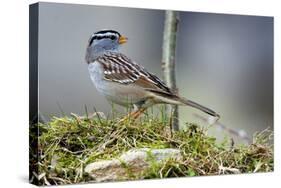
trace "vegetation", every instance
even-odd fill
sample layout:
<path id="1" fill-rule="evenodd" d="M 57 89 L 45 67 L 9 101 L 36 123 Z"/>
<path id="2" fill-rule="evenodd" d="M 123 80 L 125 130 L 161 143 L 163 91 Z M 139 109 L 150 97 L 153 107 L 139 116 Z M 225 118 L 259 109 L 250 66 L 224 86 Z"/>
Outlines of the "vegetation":
<path id="1" fill-rule="evenodd" d="M 55 117 L 49 122 L 45 124 L 33 125 L 39 129 L 38 148 L 34 148 L 34 145 L 30 148 L 33 153 L 33 157 L 38 156 L 38 160 L 31 157 L 32 176 L 31 181 L 36 182 L 41 185 L 50 185 L 78 183 L 93 181 L 84 171 L 85 166 L 91 162 L 113 158 L 133 148 L 179 148 L 183 157 L 181 161 L 168 160 L 161 164 L 153 163 L 149 169 L 145 171 L 141 178 L 149 179 L 154 178 L 179 177 L 209 175 L 240 173 L 265 172 L 273 171 L 273 147 L 271 143 L 272 131 L 266 130 L 255 135 L 252 144 L 235 146 L 228 142 L 217 143 L 215 138 L 208 136 L 205 129 L 195 124 L 187 123 L 185 130 L 175 132 L 171 135 L 171 130 L 168 122 L 158 118 L 152 119 L 145 117 L 135 122 L 129 120 L 121 123 L 116 120 L 103 119 L 99 115 L 89 118 L 88 117 L 82 118 L 73 114 L 71 117 Z M 33 130 L 31 133 L 31 142 L 37 140 Z M 138 179 L 141 177 L 129 176 L 133 179 Z"/>

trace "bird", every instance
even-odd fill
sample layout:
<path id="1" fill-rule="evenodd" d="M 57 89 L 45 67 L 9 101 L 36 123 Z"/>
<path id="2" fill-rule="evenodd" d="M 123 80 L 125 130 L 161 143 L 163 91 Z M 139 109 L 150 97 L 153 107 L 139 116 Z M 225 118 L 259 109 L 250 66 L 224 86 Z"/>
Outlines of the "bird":
<path id="1" fill-rule="evenodd" d="M 214 117 L 220 118 L 220 115 L 214 111 L 202 105 L 187 99 L 179 95 L 168 87 L 162 80 L 139 64 L 134 61 L 124 54 L 120 52 L 119 47 L 128 42 L 128 38 L 121 34 L 117 31 L 109 29 L 104 29 L 96 32 L 91 35 L 88 41 L 85 58 L 87 64 L 90 77 L 98 92 L 102 94 L 107 100 L 125 107 L 132 106 L 134 110 L 122 119 L 124 120 L 129 118 L 136 119 L 150 107 L 156 104 L 168 104 L 186 106 L 190 106 Z"/>

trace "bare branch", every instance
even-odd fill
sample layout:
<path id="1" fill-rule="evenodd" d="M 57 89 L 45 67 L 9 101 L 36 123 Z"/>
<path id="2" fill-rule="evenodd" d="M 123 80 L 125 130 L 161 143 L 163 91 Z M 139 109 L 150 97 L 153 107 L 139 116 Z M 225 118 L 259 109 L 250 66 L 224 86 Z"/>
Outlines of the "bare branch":
<path id="1" fill-rule="evenodd" d="M 176 42 L 177 27 L 179 21 L 177 12 L 169 10 L 165 12 L 165 18 L 164 33 L 163 37 L 162 56 L 162 66 L 164 74 L 164 79 L 166 83 L 173 91 L 177 92 L 176 82 L 175 65 Z M 178 115 L 178 110 L 177 106 L 167 105 L 167 109 L 166 110 L 167 114 L 173 113 L 171 119 L 172 117 L 172 122 L 173 130 L 179 130 Z"/>
<path id="2" fill-rule="evenodd" d="M 213 124 L 217 126 L 221 129 L 227 132 L 231 135 L 233 135 L 239 138 L 240 138 L 245 141 L 249 144 L 251 143 L 251 140 L 247 133 L 243 130 L 237 130 L 230 128 L 223 124 L 218 121 Z M 210 122 L 209 119 L 202 116 L 198 114 L 194 114 L 195 117 L 203 121 L 208 123 Z"/>

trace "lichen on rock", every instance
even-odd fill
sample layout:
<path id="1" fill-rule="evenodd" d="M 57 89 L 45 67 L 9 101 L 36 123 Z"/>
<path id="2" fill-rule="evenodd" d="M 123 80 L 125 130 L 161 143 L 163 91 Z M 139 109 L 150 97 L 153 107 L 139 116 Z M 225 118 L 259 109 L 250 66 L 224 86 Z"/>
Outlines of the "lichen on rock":
<path id="1" fill-rule="evenodd" d="M 165 160 L 172 159 L 177 160 L 181 160 L 182 158 L 181 154 L 179 149 L 168 148 L 162 149 L 157 149 L 141 148 L 139 149 L 132 149 L 123 154 L 119 158 L 115 158 L 111 160 L 104 160 L 96 162 L 89 164 L 85 167 L 85 172 L 89 174 L 95 181 L 99 182 L 104 181 L 121 180 L 130 179 L 132 173 L 136 176 L 141 176 L 142 173 L 150 167 L 151 163 L 157 163 L 159 164 Z M 130 169 L 131 173 L 128 173 L 128 169 Z"/>

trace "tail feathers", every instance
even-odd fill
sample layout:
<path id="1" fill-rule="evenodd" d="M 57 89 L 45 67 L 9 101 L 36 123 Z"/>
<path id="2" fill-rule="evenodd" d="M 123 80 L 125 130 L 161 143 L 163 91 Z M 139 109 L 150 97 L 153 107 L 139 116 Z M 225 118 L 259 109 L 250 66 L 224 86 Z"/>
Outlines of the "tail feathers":
<path id="1" fill-rule="evenodd" d="M 197 103 L 190 100 L 185 99 L 183 98 L 179 98 L 180 102 L 182 102 L 184 104 L 200 110 L 212 116 L 220 118 L 220 115 L 218 114 L 214 111 L 208 108 Z"/>
<path id="2" fill-rule="evenodd" d="M 170 104 L 181 105 L 187 105 L 202 111 L 212 116 L 220 118 L 220 115 L 218 114 L 214 111 L 208 108 L 190 100 L 188 100 L 184 98 L 174 94 L 165 92 L 152 89 L 146 89 L 159 97 L 157 98 L 160 99 L 161 102 Z"/>

